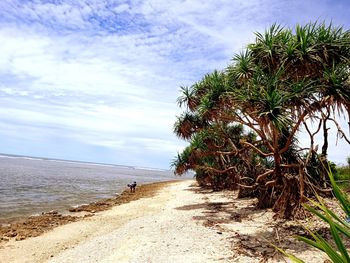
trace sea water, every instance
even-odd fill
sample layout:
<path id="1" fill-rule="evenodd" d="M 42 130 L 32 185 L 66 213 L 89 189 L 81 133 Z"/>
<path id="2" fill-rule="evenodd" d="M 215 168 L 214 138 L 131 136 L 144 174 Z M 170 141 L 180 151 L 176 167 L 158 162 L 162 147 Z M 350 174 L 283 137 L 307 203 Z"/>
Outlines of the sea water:
<path id="1" fill-rule="evenodd" d="M 88 163 L 71 161 L 44 159 L 27 157 L 0 155 L 0 221 L 7 219 L 38 214 L 46 211 L 55 210 L 62 212 L 73 206 L 90 203 L 100 199 L 112 197 L 126 188 L 127 184 L 135 181 L 139 184 L 145 183 L 179 179 L 179 177 L 175 177 L 172 171 L 103 164 Z"/>

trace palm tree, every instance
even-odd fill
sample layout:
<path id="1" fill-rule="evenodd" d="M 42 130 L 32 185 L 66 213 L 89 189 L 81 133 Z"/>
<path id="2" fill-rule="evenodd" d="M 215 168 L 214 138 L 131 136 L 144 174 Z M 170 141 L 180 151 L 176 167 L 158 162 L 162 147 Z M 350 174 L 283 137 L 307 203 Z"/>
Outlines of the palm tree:
<path id="1" fill-rule="evenodd" d="M 306 118 L 313 118 L 320 114 L 325 124 L 327 120 L 336 121 L 323 113 L 323 109 L 329 112 L 336 113 L 344 110 L 349 111 L 349 47 L 350 41 L 349 32 L 330 26 L 311 24 L 296 27 L 295 31 L 274 25 L 263 34 L 257 33 L 255 43 L 249 45 L 246 52 L 234 56 L 233 64 L 227 68 L 230 90 L 227 96 L 231 99 L 234 112 L 232 120 L 237 121 L 255 131 L 262 140 L 266 150 L 265 153 L 259 150 L 253 145 L 249 145 L 265 158 L 273 157 L 274 163 L 274 168 L 256 177 L 260 184 L 266 177 L 265 186 L 283 189 L 278 195 L 274 207 L 284 218 L 292 215 L 294 209 L 298 207 L 304 196 L 305 164 L 298 154 L 294 154 L 292 163 L 284 157 L 295 143 L 297 133 Z M 324 130 L 325 143 L 323 149 L 325 154 L 327 149 L 327 126 Z M 296 204 L 295 207 L 289 207 L 291 203 Z"/>
<path id="2" fill-rule="evenodd" d="M 308 162 L 318 154 L 312 140 L 322 127 L 324 140 L 320 162 L 327 163 L 328 135 L 327 121 L 336 124 L 340 136 L 350 143 L 346 135 L 337 122 L 335 116 L 346 112 L 350 117 L 350 32 L 331 25 L 311 23 L 304 26 L 297 25 L 294 31 L 274 24 L 264 34 L 256 33 L 256 39 L 244 52 L 234 55 L 232 64 L 224 71 L 215 71 L 204 76 L 202 80 L 187 88 L 182 88 L 183 94 L 178 100 L 179 105 L 186 106 L 187 112 L 179 117 L 175 130 L 178 136 L 188 140 L 194 145 L 200 133 L 204 131 L 211 135 L 216 134 L 215 140 L 201 141 L 207 147 L 204 156 L 198 155 L 198 147 L 192 147 L 192 153 L 197 156 L 191 167 L 196 169 L 208 166 L 204 171 L 208 174 L 232 171 L 240 178 L 244 178 L 244 172 L 250 165 L 247 161 L 258 162 L 259 173 L 254 175 L 253 182 L 245 186 L 240 179 L 234 181 L 242 187 L 253 188 L 259 192 L 261 208 L 271 205 L 281 217 L 290 217 L 299 207 L 305 196 L 312 192 L 308 190 L 315 186 L 322 191 L 328 189 L 322 189 L 323 185 L 312 179 L 309 173 Z M 240 124 L 242 128 L 254 132 L 256 138 L 248 141 L 242 133 L 239 142 L 232 143 L 232 136 L 228 132 L 230 125 Z M 310 149 L 306 159 L 302 154 L 302 149 L 298 146 L 297 135 L 302 125 L 306 126 L 310 136 Z M 314 133 L 307 128 L 307 119 L 320 121 L 320 128 Z M 265 164 L 271 161 L 273 165 L 269 168 Z M 204 166 L 201 162 L 210 155 Z M 230 162 L 223 162 L 220 154 Z M 213 142 L 220 141 L 222 145 L 218 145 Z M 327 173 L 320 168 L 321 174 Z"/>
<path id="3" fill-rule="evenodd" d="M 236 125 L 230 121 L 230 113 L 225 113 L 225 109 L 231 111 L 231 108 L 224 105 L 231 105 L 224 100 L 222 96 L 226 91 L 226 77 L 224 72 L 214 71 L 213 73 L 205 75 L 203 79 L 193 85 L 189 88 L 185 87 L 181 87 L 182 95 L 178 98 L 179 105 L 185 107 L 186 111 L 178 118 L 174 126 L 174 131 L 177 136 L 190 142 L 190 145 L 181 153 L 176 157 L 172 164 L 175 169 L 175 173 L 182 174 L 190 169 L 196 171 L 196 177 L 200 184 L 209 186 L 216 190 L 226 188 L 238 188 L 241 178 L 245 178 L 250 183 L 255 180 L 251 178 L 256 173 L 252 171 L 256 168 L 252 164 L 252 153 L 243 149 L 240 140 L 252 142 L 257 138 L 252 132 L 245 132 L 242 125 Z M 229 120 L 226 120 L 228 115 Z"/>

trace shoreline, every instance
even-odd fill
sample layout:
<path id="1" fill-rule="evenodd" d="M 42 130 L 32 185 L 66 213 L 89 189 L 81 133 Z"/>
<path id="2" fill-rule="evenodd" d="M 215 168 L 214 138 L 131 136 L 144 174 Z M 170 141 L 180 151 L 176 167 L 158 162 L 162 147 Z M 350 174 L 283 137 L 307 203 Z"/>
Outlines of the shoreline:
<path id="1" fill-rule="evenodd" d="M 168 181 L 155 182 L 142 184 L 138 186 L 136 192 L 132 193 L 126 188 L 119 194 L 114 197 L 102 199 L 91 203 L 72 207 L 66 211 L 60 212 L 54 210 L 42 213 L 38 215 L 26 216 L 21 216 L 0 220 L 0 245 L 1 245 L 12 240 L 18 241 L 26 239 L 30 237 L 35 237 L 53 229 L 53 228 L 83 219 L 89 217 L 94 216 L 95 213 L 107 210 L 113 207 L 143 198 L 151 197 L 157 194 L 158 191 L 167 186 L 180 180 L 170 180 Z"/>
<path id="2" fill-rule="evenodd" d="M 183 262 L 199 263 L 206 262 L 267 262 L 271 263 L 288 262 L 271 244 L 277 245 L 288 253 L 293 254 L 310 263 L 322 262 L 327 258 L 317 250 L 309 247 L 295 239 L 296 234 L 305 234 L 300 221 L 290 221 L 276 220 L 271 209 L 261 210 L 255 209 L 257 199 L 237 198 L 237 191 L 214 192 L 208 189 L 199 188 L 194 179 L 164 183 L 151 186 L 148 192 L 149 196 L 120 204 L 104 211 L 97 212 L 91 216 L 53 228 L 37 236 L 18 241 L 13 238 L 9 241 L 0 245 L 0 263 L 10 262 L 15 263 L 71 263 L 82 262 L 86 263 L 101 262 L 162 262 L 166 263 Z M 321 227 L 316 221 L 307 219 L 304 223 L 311 223 L 317 227 Z"/>

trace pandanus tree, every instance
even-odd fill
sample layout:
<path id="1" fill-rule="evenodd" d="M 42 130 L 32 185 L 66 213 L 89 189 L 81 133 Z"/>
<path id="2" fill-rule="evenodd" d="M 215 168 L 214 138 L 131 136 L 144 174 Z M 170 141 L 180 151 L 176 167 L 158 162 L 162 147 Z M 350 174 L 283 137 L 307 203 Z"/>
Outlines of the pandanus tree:
<path id="1" fill-rule="evenodd" d="M 232 125 L 226 126 L 222 124 L 220 125 L 213 125 L 212 127 L 196 132 L 191 139 L 190 145 L 176 157 L 173 163 L 177 174 L 182 174 L 188 170 L 192 170 L 196 171 L 196 178 L 200 185 L 210 187 L 215 190 L 228 189 L 235 189 L 243 182 L 248 184 L 254 181 L 252 175 L 256 174 L 257 169 L 254 165 L 254 153 L 248 149 L 243 148 L 244 146 L 239 142 L 243 140 L 252 142 L 256 139 L 254 134 L 244 132 L 242 125 Z"/>
<path id="2" fill-rule="evenodd" d="M 200 81 L 191 86 L 191 88 L 182 88 L 183 95 L 179 97 L 178 101 L 179 105 L 186 107 L 186 112 L 179 116 L 177 122 L 175 123 L 174 130 L 178 137 L 188 140 L 190 144 L 186 149 L 175 158 L 173 165 L 177 174 L 182 174 L 188 170 L 192 170 L 196 171 L 196 177 L 198 182 L 202 185 L 209 186 L 216 190 L 225 188 L 230 189 L 236 188 L 240 185 L 241 181 L 250 183 L 255 180 L 251 177 L 256 173 L 257 168 L 253 165 L 255 156 L 250 149 L 245 149 L 241 143 L 242 140 L 247 141 L 252 143 L 255 139 L 255 134 L 252 132 L 246 132 L 241 124 L 226 121 L 222 111 L 225 103 L 222 99 L 222 95 L 226 91 L 225 74 L 222 72 L 215 71 L 211 74 L 208 74 Z"/>
<path id="3" fill-rule="evenodd" d="M 312 193 L 311 188 L 327 192 L 324 176 L 327 172 L 323 167 L 327 167 L 328 129 L 327 122 L 333 122 L 337 128 L 339 136 L 349 142 L 345 132 L 337 122 L 337 116 L 345 115 L 349 122 L 350 110 L 350 32 L 331 25 L 313 23 L 297 27 L 293 30 L 274 25 L 263 34 L 257 32 L 255 42 L 249 45 L 244 52 L 234 55 L 232 64 L 223 72 L 216 71 L 205 76 L 203 80 L 188 88 L 183 88 L 183 95 L 179 99 L 179 104 L 186 105 L 187 111 L 177 122 L 175 132 L 192 143 L 195 135 L 204 130 L 212 130 L 219 131 L 218 127 L 226 127 L 237 124 L 256 135 L 255 139 L 250 141 L 242 138 L 227 151 L 246 162 L 248 159 L 243 157 L 249 155 L 251 161 L 259 160 L 260 173 L 253 176 L 254 184 L 242 185 L 239 179 L 235 181 L 242 187 L 259 190 L 259 207 L 272 206 L 279 216 L 288 218 L 298 209 L 305 196 Z M 310 146 L 306 155 L 302 155 L 304 149 L 298 146 L 297 135 L 303 126 L 310 137 Z M 222 171 L 235 170 L 235 176 L 240 175 L 239 170 L 250 166 L 240 167 L 233 162 L 223 166 L 218 166 Z M 322 129 L 323 144 L 320 155 L 318 155 L 317 148 L 314 144 L 314 137 Z M 318 178 L 310 174 L 310 163 L 313 159 L 319 163 Z M 224 132 L 218 133 L 224 141 L 229 141 L 230 136 Z M 210 151 L 212 156 L 223 150 L 218 147 Z M 319 122 L 316 130 L 311 129 L 310 122 Z M 214 158 L 210 165 L 218 165 L 220 161 Z M 237 145 L 241 146 L 242 151 L 237 151 Z M 196 167 L 195 160 L 190 167 Z M 266 165 L 269 161 L 272 165 Z"/>
<path id="4" fill-rule="evenodd" d="M 327 155 L 327 143 L 328 130 L 325 122 L 331 120 L 336 123 L 335 119 L 328 116 L 344 112 L 350 113 L 349 64 L 350 60 L 350 35 L 348 31 L 323 24 L 309 24 L 303 27 L 297 26 L 294 31 L 274 25 L 263 34 L 257 33 L 256 42 L 248 46 L 247 51 L 243 54 L 236 56 L 233 65 L 228 69 L 229 81 L 232 91 L 228 95 L 232 100 L 232 106 L 236 109 L 233 119 L 254 130 L 262 140 L 266 148 L 266 152 L 259 152 L 264 156 L 273 158 L 275 166 L 257 177 L 257 184 L 267 178 L 265 187 L 272 188 L 276 197 L 273 207 L 282 217 L 290 217 L 303 199 L 306 192 L 316 185 L 310 182 L 306 168 L 307 164 L 297 155 L 292 156 L 288 153 L 296 141 L 296 135 L 303 124 L 307 127 L 307 119 L 319 119 L 323 124 L 324 144 L 322 148 L 323 165 L 327 166 L 325 159 Z M 338 125 L 338 130 L 342 137 L 346 138 L 345 134 Z M 309 153 L 313 153 L 315 149 L 310 149 Z"/>

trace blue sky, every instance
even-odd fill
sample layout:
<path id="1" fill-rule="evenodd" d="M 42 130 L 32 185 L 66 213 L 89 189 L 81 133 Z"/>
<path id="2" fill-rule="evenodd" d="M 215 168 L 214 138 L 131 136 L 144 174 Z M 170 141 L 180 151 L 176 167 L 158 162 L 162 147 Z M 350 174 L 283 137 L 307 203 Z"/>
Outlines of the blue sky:
<path id="1" fill-rule="evenodd" d="M 263 30 L 274 22 L 287 26 L 318 20 L 327 20 L 350 29 L 350 6 L 347 1 L 285 1 L 281 0 L 253 1 L 246 0 L 200 1 L 168 1 L 160 0 L 138 1 L 88 0 L 71 1 L 67 0 L 39 1 L 1 0 L 0 5 L 0 152 L 6 153 L 163 168 L 169 168 L 170 160 L 187 144 L 171 134 L 175 118 L 180 112 L 176 105 L 180 85 L 189 85 L 214 69 L 223 69 L 229 62 L 234 52 L 238 52 L 254 39 L 254 32 Z M 331 142 L 330 159 L 343 164 L 350 151 L 350 146 L 340 141 L 335 149 L 335 137 Z"/>

